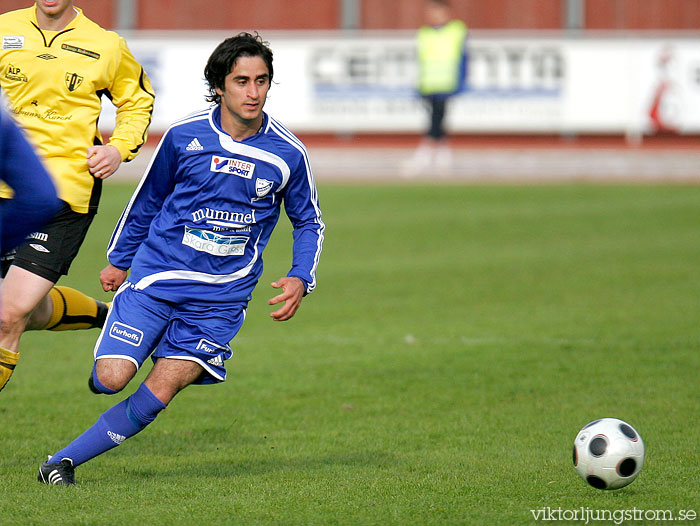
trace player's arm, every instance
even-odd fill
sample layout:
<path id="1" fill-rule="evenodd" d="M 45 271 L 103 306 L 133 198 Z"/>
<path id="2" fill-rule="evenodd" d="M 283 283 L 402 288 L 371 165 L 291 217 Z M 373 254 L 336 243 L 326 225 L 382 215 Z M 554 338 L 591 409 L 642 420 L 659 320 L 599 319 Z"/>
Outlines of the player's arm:
<path id="1" fill-rule="evenodd" d="M 107 254 L 110 264 L 117 268 L 125 271 L 131 267 L 131 262 L 138 248 L 147 238 L 152 220 L 161 209 L 166 198 L 173 191 L 177 164 L 176 153 L 171 141 L 171 136 L 167 131 L 154 153 L 154 157 L 122 214 L 116 226 L 109 243 Z"/>
<path id="2" fill-rule="evenodd" d="M 1 246 L 3 251 L 7 251 L 19 245 L 27 235 L 36 230 L 53 217 L 61 205 L 52 180 L 41 162 L 19 128 L 9 116 L 0 109 L 0 178 L 10 186 L 14 192 L 13 199 L 5 200 L 0 210 L 2 230 Z"/>
<path id="3" fill-rule="evenodd" d="M 305 150 L 300 162 L 296 169 L 292 171 L 285 193 L 284 200 L 285 211 L 292 224 L 293 230 L 292 266 L 287 276 L 300 278 L 305 283 L 305 294 L 313 291 L 316 285 L 316 269 L 321 254 L 325 228 L 320 211 L 317 191 Z"/>
<path id="4" fill-rule="evenodd" d="M 316 187 L 309 166 L 305 150 L 299 164 L 290 176 L 284 197 L 285 209 L 293 227 L 292 267 L 286 276 L 272 283 L 273 288 L 282 288 L 282 293 L 269 300 L 269 304 L 285 303 L 279 309 L 271 314 L 272 318 L 278 321 L 284 321 L 291 318 L 299 308 L 303 296 L 313 291 L 316 285 L 316 269 L 321 253 L 325 227 L 321 217 Z"/>
<path id="5" fill-rule="evenodd" d="M 88 147 L 88 166 L 92 174 L 100 178 L 106 178 L 114 173 L 122 161 L 130 161 L 135 157 L 146 140 L 152 114 L 155 96 L 149 79 L 142 67 L 132 55 L 124 39 L 120 37 L 120 54 L 115 76 L 109 90 L 109 96 L 116 109 L 116 125 L 108 144 Z"/>

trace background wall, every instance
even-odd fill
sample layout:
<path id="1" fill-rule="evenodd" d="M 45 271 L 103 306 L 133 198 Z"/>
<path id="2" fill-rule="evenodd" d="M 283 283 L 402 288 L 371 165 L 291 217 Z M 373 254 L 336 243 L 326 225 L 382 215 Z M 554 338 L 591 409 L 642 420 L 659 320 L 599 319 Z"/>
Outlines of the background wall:
<path id="1" fill-rule="evenodd" d="M 261 29 L 338 29 L 351 27 L 358 29 L 413 29 L 422 23 L 422 2 L 417 0 L 257 0 L 253 3 L 244 0 L 79 0 L 75 2 L 97 23 L 109 28 L 149 29 L 227 29 L 236 28 Z M 452 0 L 454 15 L 465 20 L 471 29 L 515 29 L 522 30 L 563 29 L 573 26 L 585 29 L 634 30 L 671 30 L 700 28 L 700 0 Z M 31 0 L 0 0 L 0 12 L 32 5 Z"/>
<path id="2" fill-rule="evenodd" d="M 467 90 L 454 99 L 448 122 L 451 132 L 467 134 L 625 134 L 634 136 L 662 132 L 696 135 L 700 133 L 700 32 L 700 0 L 452 0 L 454 17 L 465 20 L 470 28 Z M 373 133 L 418 134 L 424 127 L 425 111 L 415 93 L 415 29 L 423 23 L 423 0 L 413 0 L 221 0 L 75 0 L 88 16 L 104 27 L 121 31 L 151 78 L 159 97 L 152 130 L 161 131 L 188 109 L 182 101 L 191 101 L 193 111 L 201 106 L 204 89 L 201 71 L 210 52 L 223 38 L 242 30 L 260 30 L 275 52 L 277 88 L 267 107 L 296 130 L 310 133 L 351 134 Z M 0 12 L 33 5 L 31 0 L 0 0 Z M 112 126 L 112 118 L 107 111 L 100 125 Z"/>

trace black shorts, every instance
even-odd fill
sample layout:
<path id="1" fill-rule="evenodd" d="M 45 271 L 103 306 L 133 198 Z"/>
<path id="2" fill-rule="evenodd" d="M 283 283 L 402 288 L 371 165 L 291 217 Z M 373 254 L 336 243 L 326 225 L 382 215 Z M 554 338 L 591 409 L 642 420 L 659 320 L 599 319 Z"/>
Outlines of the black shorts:
<path id="1" fill-rule="evenodd" d="M 84 214 L 74 212 L 65 201 L 56 216 L 40 231 L 30 234 L 22 245 L 16 249 L 2 256 L 2 276 L 5 276 L 11 265 L 15 265 L 32 273 L 56 283 L 61 276 L 67 274 L 71 264 L 77 255 L 95 215 L 94 211 Z"/>

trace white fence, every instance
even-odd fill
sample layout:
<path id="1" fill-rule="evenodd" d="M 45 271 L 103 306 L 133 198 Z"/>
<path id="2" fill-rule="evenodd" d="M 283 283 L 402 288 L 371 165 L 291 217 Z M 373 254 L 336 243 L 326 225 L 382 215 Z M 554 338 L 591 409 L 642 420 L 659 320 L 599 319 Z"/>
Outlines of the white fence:
<path id="1" fill-rule="evenodd" d="M 518 37 L 475 36 L 469 39 L 468 91 L 454 98 L 448 120 L 449 129 L 458 132 L 491 133 L 580 133 L 641 134 L 659 125 L 688 134 L 700 133 L 700 38 Z M 294 33 L 274 32 L 263 34 L 274 51 L 275 80 L 265 109 L 297 132 L 361 133 L 366 132 L 417 132 L 425 128 L 425 113 L 415 92 L 416 65 L 413 36 L 409 33 Z M 164 131 L 172 121 L 206 106 L 203 70 L 208 56 L 226 35 L 215 34 L 194 37 L 165 33 L 152 36 L 137 33 L 126 37 L 132 51 L 145 67 L 158 93 L 152 131 Z M 107 111 L 102 125 L 108 130 L 113 124 L 113 111 Z"/>

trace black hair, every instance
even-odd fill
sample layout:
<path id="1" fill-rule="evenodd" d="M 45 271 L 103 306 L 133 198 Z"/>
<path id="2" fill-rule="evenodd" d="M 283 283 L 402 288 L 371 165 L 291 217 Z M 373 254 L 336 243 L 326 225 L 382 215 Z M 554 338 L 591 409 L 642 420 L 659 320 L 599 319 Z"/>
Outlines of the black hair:
<path id="1" fill-rule="evenodd" d="M 246 32 L 242 32 L 221 42 L 210 56 L 204 70 L 204 74 L 208 87 L 209 93 L 206 97 L 206 101 L 220 104 L 221 96 L 217 94 L 216 89 L 224 90 L 226 77 L 233 69 L 238 58 L 242 56 L 253 57 L 260 56 L 265 62 L 268 68 L 270 84 L 273 78 L 273 54 L 267 42 L 263 41 L 261 37 L 256 31 L 255 35 Z"/>

